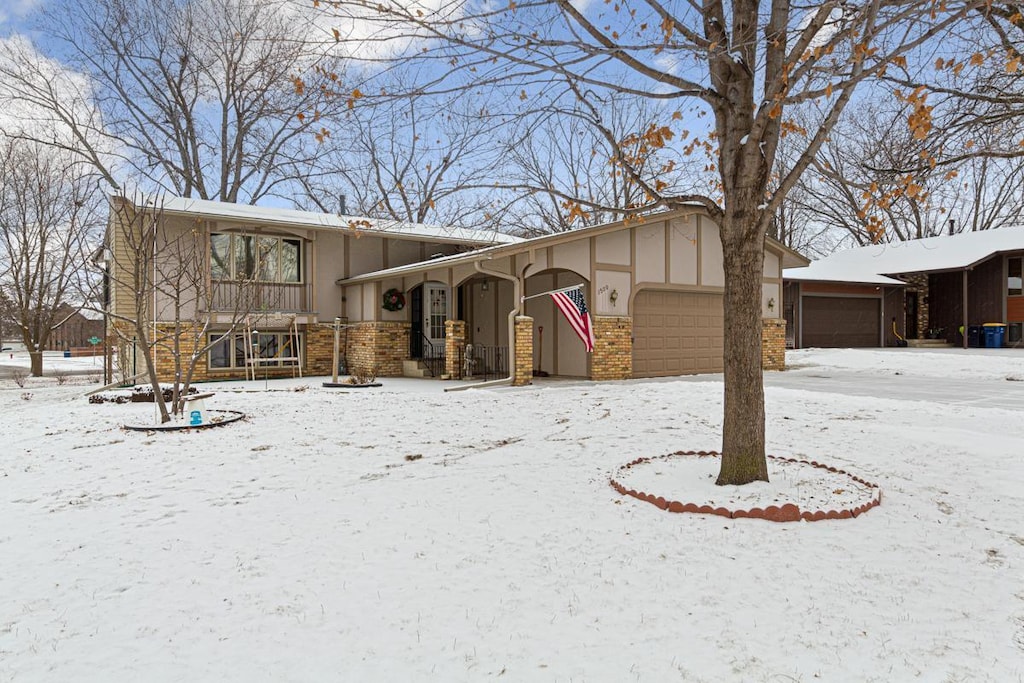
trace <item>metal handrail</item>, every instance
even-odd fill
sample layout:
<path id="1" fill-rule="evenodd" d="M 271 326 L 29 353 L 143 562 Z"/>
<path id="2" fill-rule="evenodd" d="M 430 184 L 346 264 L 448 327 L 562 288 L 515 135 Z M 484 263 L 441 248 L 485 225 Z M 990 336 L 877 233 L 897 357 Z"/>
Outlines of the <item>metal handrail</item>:
<path id="1" fill-rule="evenodd" d="M 444 373 L 445 365 L 445 348 L 444 344 L 434 344 L 421 330 L 420 335 L 423 346 L 422 361 L 432 377 L 436 377 Z"/>

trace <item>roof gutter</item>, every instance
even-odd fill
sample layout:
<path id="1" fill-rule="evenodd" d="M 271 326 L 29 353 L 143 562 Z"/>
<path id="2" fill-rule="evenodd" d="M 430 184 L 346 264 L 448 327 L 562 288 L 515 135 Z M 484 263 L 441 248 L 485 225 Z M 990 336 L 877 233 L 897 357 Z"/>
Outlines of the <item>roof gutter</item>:
<path id="1" fill-rule="evenodd" d="M 522 282 L 520 277 L 484 268 L 481 260 L 476 260 L 473 265 L 477 272 L 513 282 L 513 294 L 514 304 L 508 316 L 508 326 L 510 357 L 509 377 L 479 383 L 447 388 L 444 392 L 458 391 L 476 388 L 486 388 L 496 386 L 511 385 L 515 377 L 516 346 L 515 339 L 515 319 L 520 313 L 523 300 Z M 523 272 L 532 264 L 532 260 L 524 267 Z M 510 263 L 514 263 L 514 260 L 510 259 Z"/>

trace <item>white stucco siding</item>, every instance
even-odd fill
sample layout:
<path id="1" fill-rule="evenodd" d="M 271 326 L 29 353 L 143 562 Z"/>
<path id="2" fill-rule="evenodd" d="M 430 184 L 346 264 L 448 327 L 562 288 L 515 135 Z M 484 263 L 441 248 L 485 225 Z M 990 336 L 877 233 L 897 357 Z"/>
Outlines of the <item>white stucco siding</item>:
<path id="1" fill-rule="evenodd" d="M 627 266 L 631 264 L 630 231 L 626 229 L 600 235 L 595 238 L 595 259 L 598 263 Z"/>
<path id="2" fill-rule="evenodd" d="M 628 315 L 628 304 L 631 294 L 631 276 L 630 272 L 603 270 L 599 268 L 595 272 L 595 276 L 593 284 L 593 301 L 596 315 L 611 316 L 621 316 Z M 615 303 L 612 303 L 611 296 L 614 291 L 616 295 Z"/>
<path id="3" fill-rule="evenodd" d="M 666 273 L 665 240 L 665 229 L 663 221 L 637 226 L 634 230 L 634 237 L 637 262 L 635 266 L 637 282 L 650 282 L 661 283 L 665 282 Z"/>
<path id="4" fill-rule="evenodd" d="M 698 236 L 697 219 L 694 215 L 671 220 L 669 231 L 670 267 L 669 279 L 671 283 L 685 285 L 696 285 L 698 281 L 697 275 L 698 249 Z"/>
<path id="5" fill-rule="evenodd" d="M 349 258 L 350 269 L 348 276 L 350 277 L 383 269 L 383 238 L 363 234 L 358 237 L 350 237 L 349 242 L 350 253 Z"/>
<path id="6" fill-rule="evenodd" d="M 376 294 L 376 289 L 374 283 L 367 283 L 363 285 L 361 294 L 362 306 L 362 320 L 377 320 L 381 310 Z"/>
<path id="7" fill-rule="evenodd" d="M 699 242 L 701 263 L 700 272 L 700 285 L 707 286 L 723 287 L 725 283 L 722 247 L 718 226 L 709 219 L 705 217 L 700 220 Z"/>
<path id="8" fill-rule="evenodd" d="M 590 271 L 590 240 L 583 239 L 572 242 L 558 245 L 553 248 L 552 268 L 570 270 L 580 274 L 583 278 L 588 278 Z"/>
<path id="9" fill-rule="evenodd" d="M 773 251 L 766 249 L 764 255 L 763 275 L 765 278 L 778 279 L 782 279 L 781 260 L 777 254 Z"/>
<path id="10" fill-rule="evenodd" d="M 781 318 L 782 308 L 781 291 L 779 283 L 763 283 L 762 288 L 762 316 L 766 318 Z"/>

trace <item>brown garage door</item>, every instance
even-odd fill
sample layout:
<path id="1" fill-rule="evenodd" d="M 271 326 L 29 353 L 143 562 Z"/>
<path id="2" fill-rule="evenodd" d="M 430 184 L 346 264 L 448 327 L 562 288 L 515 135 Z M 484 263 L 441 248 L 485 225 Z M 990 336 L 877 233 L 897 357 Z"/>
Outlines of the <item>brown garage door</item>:
<path id="1" fill-rule="evenodd" d="M 876 347 L 880 346 L 881 302 L 878 298 L 828 297 L 804 296 L 802 300 L 802 346 L 836 348 Z"/>
<path id="2" fill-rule="evenodd" d="M 721 294 L 710 294 L 652 290 L 643 290 L 637 294 L 634 303 L 634 332 L 633 373 L 635 377 L 652 377 L 721 372 L 723 368 L 723 300 Z"/>

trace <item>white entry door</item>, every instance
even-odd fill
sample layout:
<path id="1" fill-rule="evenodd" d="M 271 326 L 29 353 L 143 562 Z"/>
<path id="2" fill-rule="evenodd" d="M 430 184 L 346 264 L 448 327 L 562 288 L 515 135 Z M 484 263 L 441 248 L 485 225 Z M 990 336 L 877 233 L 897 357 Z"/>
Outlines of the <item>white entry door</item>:
<path id="1" fill-rule="evenodd" d="M 424 315 L 423 328 L 425 337 L 434 346 L 434 356 L 444 356 L 445 322 L 447 318 L 448 298 L 448 289 L 446 285 L 428 283 L 423 286 L 424 296 Z M 429 353 L 429 349 L 424 349 L 424 356 Z"/>

